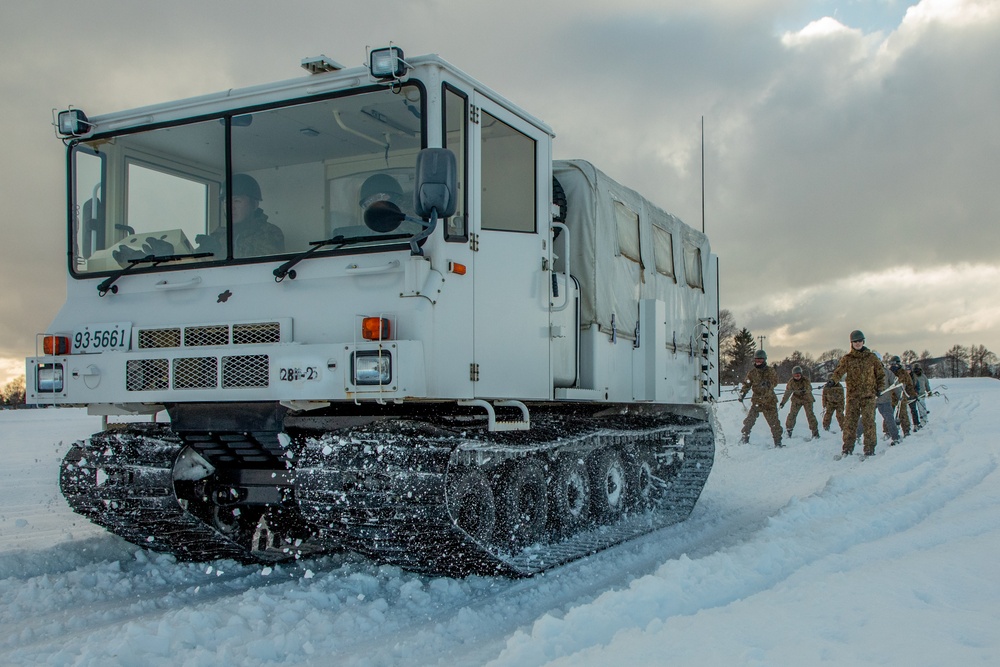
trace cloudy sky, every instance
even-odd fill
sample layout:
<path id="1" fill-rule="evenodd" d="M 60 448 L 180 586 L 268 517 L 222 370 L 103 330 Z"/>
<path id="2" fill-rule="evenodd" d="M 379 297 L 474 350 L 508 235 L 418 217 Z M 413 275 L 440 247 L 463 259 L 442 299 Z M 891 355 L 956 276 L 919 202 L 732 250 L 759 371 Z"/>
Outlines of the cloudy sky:
<path id="1" fill-rule="evenodd" d="M 323 53 L 349 67 L 364 63 L 366 47 L 397 43 L 410 55 L 436 52 L 549 123 L 556 132 L 556 157 L 586 159 L 696 227 L 701 227 L 701 118 L 705 126 L 706 230 L 721 260 L 722 306 L 733 311 L 738 324 L 762 336 L 773 360 L 797 349 L 817 355 L 833 347 L 846 348 L 849 331 L 860 327 L 877 350 L 943 353 L 954 344 L 982 344 L 1000 354 L 1000 0 L 508 0 L 503 3 L 472 3 L 467 0 L 391 0 L 363 2 L 320 0 L 173 0 L 168 3 L 98 0 L 7 2 L 0 11 L 0 112 L 6 140 L 0 164 L 3 239 L 0 250 L 0 382 L 23 372 L 23 362 L 65 298 L 65 156 L 51 126 L 51 110 L 72 104 L 93 115 L 184 97 L 304 75 L 299 60 Z"/>

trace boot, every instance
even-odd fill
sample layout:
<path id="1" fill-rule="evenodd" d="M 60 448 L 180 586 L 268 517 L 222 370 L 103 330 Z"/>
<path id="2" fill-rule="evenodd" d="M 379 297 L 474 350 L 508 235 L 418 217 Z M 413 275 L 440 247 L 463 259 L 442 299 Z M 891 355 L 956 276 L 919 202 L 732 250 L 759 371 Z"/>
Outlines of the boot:
<path id="1" fill-rule="evenodd" d="M 787 433 L 787 437 L 790 438 L 792 437 L 792 431 L 793 430 L 789 429 L 785 432 Z"/>
<path id="2" fill-rule="evenodd" d="M 743 445 L 748 444 L 749 440 L 748 436 L 747 435 L 743 435 L 739 441 L 739 444 Z"/>
<path id="3" fill-rule="evenodd" d="M 819 439 L 820 437 L 818 430 L 813 430 L 812 433 L 812 438 L 815 439 Z"/>

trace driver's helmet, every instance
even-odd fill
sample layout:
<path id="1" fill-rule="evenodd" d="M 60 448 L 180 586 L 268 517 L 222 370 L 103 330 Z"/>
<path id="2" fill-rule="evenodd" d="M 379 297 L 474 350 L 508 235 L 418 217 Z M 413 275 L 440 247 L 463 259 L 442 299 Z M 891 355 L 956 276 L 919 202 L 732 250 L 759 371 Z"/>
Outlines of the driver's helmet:
<path id="1" fill-rule="evenodd" d="M 397 180 L 388 174 L 379 173 L 368 177 L 362 184 L 359 195 L 359 204 L 362 209 L 366 209 L 374 203 L 386 201 L 391 202 L 398 207 L 402 205 L 403 191 Z"/>
<path id="2" fill-rule="evenodd" d="M 258 183 L 250 174 L 240 173 L 232 174 L 232 192 L 234 197 L 239 196 L 245 196 L 258 202 L 262 201 L 262 196 L 260 187 Z M 225 199 L 227 189 L 223 186 L 220 198 Z"/>

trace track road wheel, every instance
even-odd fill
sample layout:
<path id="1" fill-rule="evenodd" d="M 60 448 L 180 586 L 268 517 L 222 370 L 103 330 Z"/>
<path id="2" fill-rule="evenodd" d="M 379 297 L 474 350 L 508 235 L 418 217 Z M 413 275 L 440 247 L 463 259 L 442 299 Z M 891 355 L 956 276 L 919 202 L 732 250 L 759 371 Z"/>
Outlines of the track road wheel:
<path id="1" fill-rule="evenodd" d="M 553 529 L 559 534 L 568 535 L 580 529 L 591 518 L 591 490 L 590 477 L 583 459 L 577 455 L 563 455 L 555 463 L 555 473 L 549 488 L 550 516 Z"/>
<path id="2" fill-rule="evenodd" d="M 480 470 L 473 468 L 465 468 L 450 476 L 448 487 L 448 511 L 455 524 L 479 542 L 486 543 L 491 540 L 496 524 L 496 509 L 493 491 L 488 481 Z"/>
<path id="3" fill-rule="evenodd" d="M 602 523 L 613 523 L 623 515 L 628 501 L 628 472 L 620 453 L 613 448 L 606 448 L 591 455 L 588 461 L 591 480 L 593 514 L 596 520 Z"/>
<path id="4" fill-rule="evenodd" d="M 639 511 L 645 511 L 655 504 L 657 490 L 655 484 L 652 457 L 646 453 L 635 451 L 628 451 L 625 457 L 627 470 L 630 475 L 629 486 L 631 491 L 628 500 L 628 506 Z"/>
<path id="5" fill-rule="evenodd" d="M 544 536 L 548 512 L 547 489 L 544 468 L 539 461 L 530 458 L 508 463 L 500 472 L 494 492 L 497 504 L 497 542 L 501 545 L 508 545 L 513 549 L 518 549 L 541 540 Z"/>

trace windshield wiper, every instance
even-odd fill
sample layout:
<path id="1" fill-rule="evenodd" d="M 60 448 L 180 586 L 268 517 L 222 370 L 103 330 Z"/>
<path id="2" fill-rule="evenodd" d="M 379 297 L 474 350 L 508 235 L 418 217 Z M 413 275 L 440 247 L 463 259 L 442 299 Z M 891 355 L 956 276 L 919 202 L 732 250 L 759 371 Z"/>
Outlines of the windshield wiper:
<path id="1" fill-rule="evenodd" d="M 156 266 L 162 263 L 177 261 L 184 259 L 207 257 L 215 254 L 207 251 L 200 253 L 164 255 L 163 256 L 149 255 L 139 258 L 129 259 L 127 266 L 112 274 L 97 286 L 100 298 L 105 296 L 109 291 L 116 294 L 119 288 L 114 284 L 118 279 L 138 266 L 142 264 L 149 264 Z"/>
<path id="2" fill-rule="evenodd" d="M 312 247 L 291 258 L 273 271 L 275 282 L 281 282 L 286 276 L 294 280 L 297 276 L 292 267 L 319 250 L 332 245 L 336 246 L 333 251 L 349 245 L 365 242 L 388 240 L 399 240 L 409 238 L 411 234 L 405 233 L 403 234 L 383 235 L 375 235 L 346 238 L 342 235 L 335 236 L 329 239 L 318 241 L 313 241 L 308 244 Z"/>

